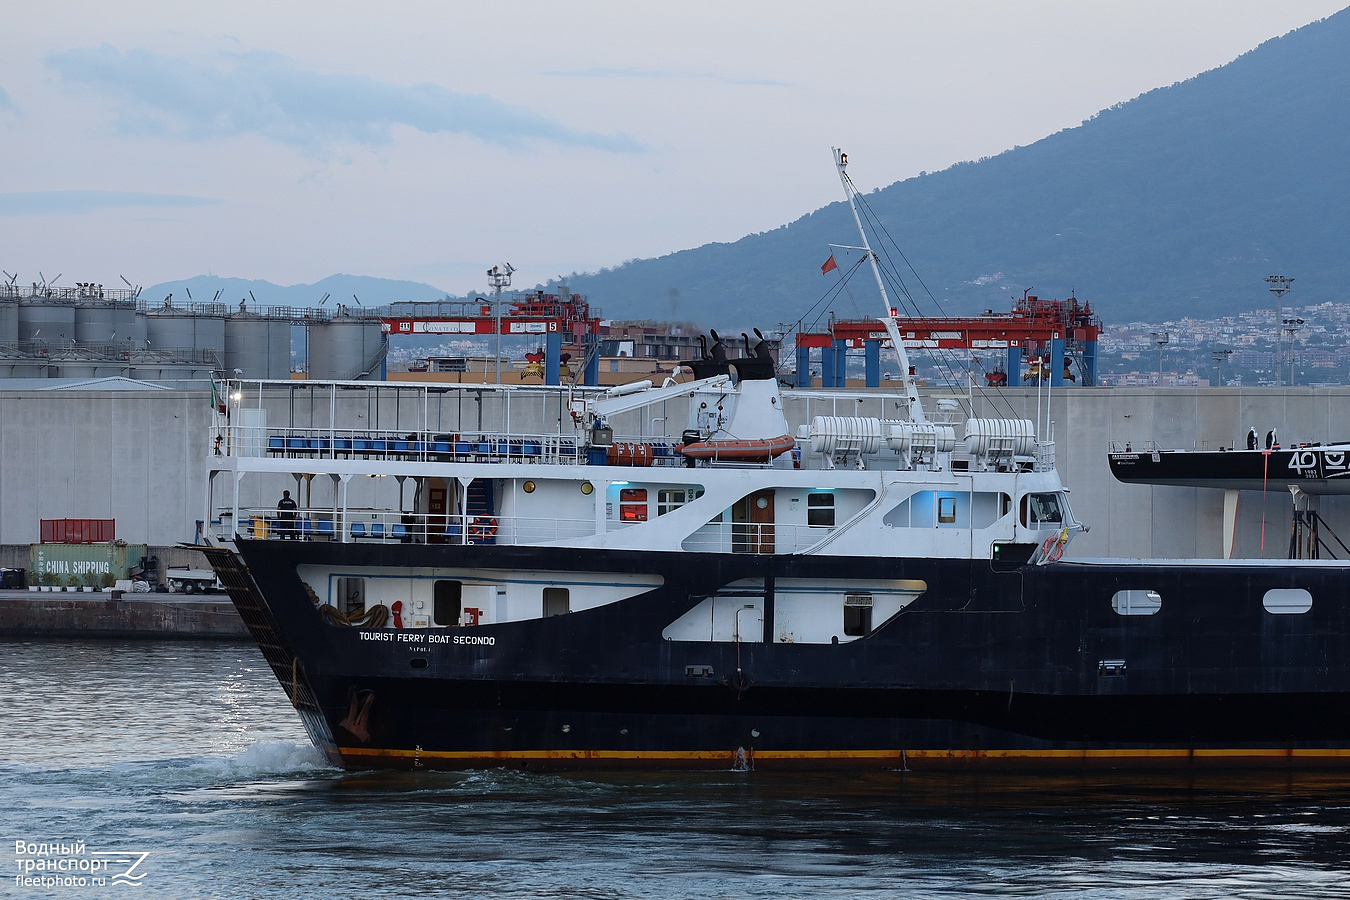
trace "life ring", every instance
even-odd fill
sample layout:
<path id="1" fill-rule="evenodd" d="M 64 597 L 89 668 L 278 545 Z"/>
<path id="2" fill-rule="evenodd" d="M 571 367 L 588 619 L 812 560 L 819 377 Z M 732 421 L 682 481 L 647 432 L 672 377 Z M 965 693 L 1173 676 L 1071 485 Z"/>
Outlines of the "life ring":
<path id="1" fill-rule="evenodd" d="M 1052 535 L 1042 544 L 1042 558 L 1048 562 L 1054 562 L 1060 559 L 1062 555 L 1064 547 L 1064 542 L 1059 535 Z"/>
<path id="2" fill-rule="evenodd" d="M 472 519 L 468 532 L 471 540 L 478 541 L 485 541 L 495 537 L 498 527 L 498 521 L 495 517 L 477 516 Z"/>

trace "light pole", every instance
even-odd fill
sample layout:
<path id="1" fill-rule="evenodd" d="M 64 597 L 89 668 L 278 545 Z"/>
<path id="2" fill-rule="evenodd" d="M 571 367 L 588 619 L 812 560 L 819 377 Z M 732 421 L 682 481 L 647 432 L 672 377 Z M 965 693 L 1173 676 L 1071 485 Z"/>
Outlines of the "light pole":
<path id="1" fill-rule="evenodd" d="M 1287 318 L 1283 320 L 1283 329 L 1290 337 L 1291 354 L 1289 372 L 1289 377 L 1290 385 L 1294 385 L 1294 369 L 1296 358 L 1296 351 L 1295 338 L 1298 331 L 1304 323 L 1303 318 Z"/>
<path id="2" fill-rule="evenodd" d="M 1216 375 L 1216 386 L 1223 386 L 1222 373 L 1222 364 L 1232 355 L 1232 350 L 1227 349 L 1213 351 L 1212 357 L 1216 365 L 1217 374 Z"/>
<path id="3" fill-rule="evenodd" d="M 1170 341 L 1170 337 L 1168 332 L 1149 332 L 1158 348 L 1158 375 L 1157 386 L 1162 387 L 1163 357 L 1163 349 Z"/>
<path id="4" fill-rule="evenodd" d="M 496 339 L 496 384 L 501 385 L 501 356 L 502 352 L 500 299 L 502 288 L 511 286 L 511 275 L 515 270 L 511 264 L 504 262 L 486 271 L 489 278 L 489 286 L 493 288 L 495 292 L 493 308 L 494 312 Z"/>
<path id="5" fill-rule="evenodd" d="M 1277 334 L 1276 375 L 1275 380 L 1278 385 L 1282 378 L 1282 348 L 1281 337 L 1282 315 L 1282 298 L 1290 290 L 1289 286 L 1295 278 L 1279 275 L 1272 275 L 1263 279 L 1272 286 L 1268 289 L 1276 296 L 1277 308 L 1276 314 Z"/>

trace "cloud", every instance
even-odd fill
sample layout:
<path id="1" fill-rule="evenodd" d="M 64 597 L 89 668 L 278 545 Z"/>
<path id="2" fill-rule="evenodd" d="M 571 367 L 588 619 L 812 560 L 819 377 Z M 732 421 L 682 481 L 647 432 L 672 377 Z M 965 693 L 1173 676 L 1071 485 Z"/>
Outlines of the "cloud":
<path id="1" fill-rule="evenodd" d="M 789 83 L 777 80 L 759 79 L 737 79 L 709 72 L 684 72 L 668 70 L 651 70 L 632 68 L 607 68 L 598 67 L 572 70 L 551 70 L 543 74 L 561 77 L 592 78 L 618 78 L 660 80 L 711 81 L 720 84 L 742 86 L 787 87 Z"/>
<path id="2" fill-rule="evenodd" d="M 0 193 L 0 216 L 24 216 L 48 214 L 60 215 L 81 214 L 101 209 L 136 207 L 187 207 L 216 204 L 219 200 L 181 195 L 90 190 L 67 190 L 7 193 Z"/>
<path id="3" fill-rule="evenodd" d="M 527 108 L 508 105 L 488 95 L 455 92 L 435 84 L 397 85 L 361 75 L 329 74 L 303 70 L 278 54 L 248 53 L 222 59 L 222 67 L 203 65 L 142 50 L 123 52 L 107 45 L 50 54 L 46 60 L 68 83 L 84 85 L 118 99 L 119 126 L 124 133 L 206 139 L 252 134 L 313 151 L 344 142 L 376 146 L 391 143 L 391 127 L 402 124 L 427 133 L 450 132 L 509 146 L 535 141 L 620 153 L 640 153 L 644 148 L 630 136 L 577 131 Z"/>

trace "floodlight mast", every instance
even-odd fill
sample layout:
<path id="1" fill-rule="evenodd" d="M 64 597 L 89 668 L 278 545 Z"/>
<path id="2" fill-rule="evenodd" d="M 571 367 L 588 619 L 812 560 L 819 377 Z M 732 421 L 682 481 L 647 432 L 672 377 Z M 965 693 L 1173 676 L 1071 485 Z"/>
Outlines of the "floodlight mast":
<path id="1" fill-rule="evenodd" d="M 501 292 L 503 287 L 509 287 L 511 282 L 511 275 L 515 270 L 511 263 L 504 262 L 486 271 L 489 278 L 489 286 L 493 288 L 495 292 L 493 308 L 495 321 L 496 343 L 496 384 L 501 385 L 501 359 L 502 349 L 501 326 Z"/>
<path id="2" fill-rule="evenodd" d="M 1294 278 L 1281 275 L 1272 275 L 1263 279 L 1272 286 L 1269 289 L 1271 293 L 1275 294 L 1277 303 L 1276 325 L 1277 335 L 1276 373 L 1275 382 L 1278 386 L 1282 382 L 1282 373 L 1283 369 L 1281 331 L 1283 323 L 1282 318 L 1282 300 L 1284 295 L 1289 292 L 1291 284 Z"/>
<path id="3" fill-rule="evenodd" d="M 836 166 L 859 233 L 862 245 L 861 249 L 870 264 L 883 304 L 884 315 L 880 318 L 891 340 L 898 358 L 902 386 L 908 402 L 910 420 L 917 423 L 927 422 L 911 370 L 907 353 L 903 345 L 894 313 L 890 303 L 880 271 L 876 254 L 871 250 L 855 201 L 857 190 L 846 175 L 847 155 L 838 148 L 832 148 Z"/>

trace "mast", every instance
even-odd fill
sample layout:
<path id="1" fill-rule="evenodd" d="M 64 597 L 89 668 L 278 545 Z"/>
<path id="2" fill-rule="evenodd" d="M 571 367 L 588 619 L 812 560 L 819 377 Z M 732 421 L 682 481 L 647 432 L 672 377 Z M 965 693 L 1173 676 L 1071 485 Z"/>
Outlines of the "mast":
<path id="1" fill-rule="evenodd" d="M 884 315 L 880 318 L 891 340 L 898 357 L 903 390 L 908 401 L 910 421 L 921 423 L 926 420 L 915 382 L 911 374 L 909 359 L 899 333 L 896 317 L 893 313 L 880 271 L 877 256 L 871 249 L 857 209 L 855 200 L 856 190 L 846 175 L 847 155 L 838 148 L 832 148 L 836 166 L 862 242 L 861 248 L 870 264 L 883 304 Z"/>

